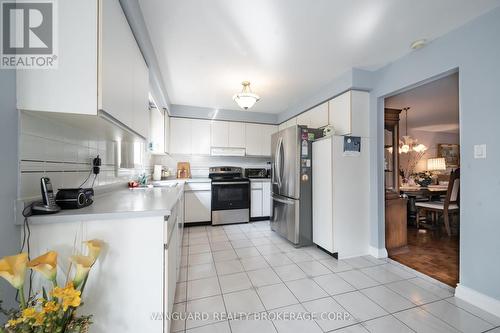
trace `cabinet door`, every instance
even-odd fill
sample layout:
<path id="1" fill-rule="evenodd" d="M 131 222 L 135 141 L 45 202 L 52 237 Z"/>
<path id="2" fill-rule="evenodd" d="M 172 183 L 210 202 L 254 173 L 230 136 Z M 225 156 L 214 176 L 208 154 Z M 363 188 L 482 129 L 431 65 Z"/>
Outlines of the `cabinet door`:
<path id="1" fill-rule="evenodd" d="M 134 101 L 132 113 L 132 128 L 138 133 L 146 138 L 149 136 L 150 124 L 148 115 L 149 113 L 149 70 L 137 45 L 135 45 L 135 50 L 134 55 L 135 59 L 134 66 L 133 87 Z M 161 134 L 162 147 L 163 147 L 161 152 L 164 152 L 164 133 Z"/>
<path id="2" fill-rule="evenodd" d="M 229 145 L 228 138 L 229 140 L 229 123 L 224 121 L 212 121 L 211 142 L 211 147 L 218 147 L 222 148 L 230 146 Z"/>
<path id="3" fill-rule="evenodd" d="M 210 155 L 211 130 L 211 124 L 209 120 L 202 120 L 192 119 L 191 122 L 191 153 L 198 155 Z"/>
<path id="4" fill-rule="evenodd" d="M 251 192 L 251 217 L 259 217 L 263 216 L 263 212 L 262 201 L 263 194 L 262 189 L 252 189 Z"/>
<path id="5" fill-rule="evenodd" d="M 240 148 L 245 148 L 245 123 L 235 122 L 229 122 L 228 129 L 228 141 L 229 147 Z"/>
<path id="6" fill-rule="evenodd" d="M 319 128 L 327 126 L 329 123 L 329 115 L 328 102 L 326 102 L 308 111 L 309 115 L 309 127 L 314 128 Z"/>
<path id="7" fill-rule="evenodd" d="M 329 101 L 329 115 L 330 123 L 334 128 L 336 135 L 347 135 L 352 133 L 351 122 L 351 91 L 349 91 Z"/>
<path id="8" fill-rule="evenodd" d="M 277 126 L 273 125 L 260 125 L 262 138 L 261 139 L 261 155 L 264 156 L 271 156 L 271 139 L 273 134 L 277 132 Z"/>
<path id="9" fill-rule="evenodd" d="M 59 49 L 58 68 L 51 70 L 17 70 L 17 109 L 24 110 L 96 115 L 98 108 L 98 79 L 97 75 L 98 59 L 98 1 L 94 0 L 83 1 L 79 0 L 66 0 L 57 2 L 58 34 Z"/>
<path id="10" fill-rule="evenodd" d="M 160 154 L 164 152 L 164 132 L 165 134 L 164 127 L 165 123 L 164 116 L 164 111 L 159 109 L 154 108 L 150 112 L 150 123 L 151 127 L 150 142 L 150 148 L 152 153 Z"/>
<path id="11" fill-rule="evenodd" d="M 164 138 L 165 142 L 164 145 L 165 151 L 166 153 L 170 153 L 170 131 L 171 133 L 170 126 L 170 117 L 168 114 L 168 112 L 165 112 L 165 116 L 164 117 L 165 123 L 164 127 L 165 129 Z"/>
<path id="12" fill-rule="evenodd" d="M 334 225 L 332 209 L 333 199 L 332 148 L 332 139 L 328 138 L 321 140 L 315 141 L 312 146 L 313 152 L 312 171 L 314 176 L 312 180 L 313 199 L 312 201 L 313 205 L 312 209 L 313 217 L 313 242 L 332 253 L 335 252 L 333 231 Z"/>
<path id="13" fill-rule="evenodd" d="M 262 216 L 270 216 L 271 214 L 271 183 L 269 182 L 263 182 L 262 185 Z"/>
<path id="14" fill-rule="evenodd" d="M 170 147 L 171 153 L 176 154 L 191 154 L 191 120 L 182 118 L 171 118 L 170 121 L 171 128 L 170 129 Z"/>
<path id="15" fill-rule="evenodd" d="M 189 191 L 185 193 L 185 222 L 204 222 L 211 221 L 211 191 Z"/>
<path id="16" fill-rule="evenodd" d="M 101 87 L 100 108 L 110 114 L 128 127 L 133 128 L 134 88 L 134 72 L 138 49 L 136 42 L 129 25 L 118 0 L 113 0 L 109 1 L 102 1 L 101 37 L 100 62 L 100 79 Z"/>
<path id="17" fill-rule="evenodd" d="M 245 126 L 245 134 L 246 138 L 245 141 L 246 155 L 254 156 L 258 156 L 262 155 L 263 137 L 262 133 L 260 131 L 260 126 L 257 124 L 248 124 L 248 122 Z"/>
<path id="18" fill-rule="evenodd" d="M 312 127 L 311 124 L 311 112 L 312 110 L 308 111 L 307 111 L 301 114 L 296 117 L 296 124 L 299 125 L 310 127 Z"/>
<path id="19" fill-rule="evenodd" d="M 369 137 L 369 97 L 369 92 L 361 91 L 356 91 L 354 90 L 350 93 L 352 94 L 351 101 L 352 125 L 352 135 L 364 137 Z"/>

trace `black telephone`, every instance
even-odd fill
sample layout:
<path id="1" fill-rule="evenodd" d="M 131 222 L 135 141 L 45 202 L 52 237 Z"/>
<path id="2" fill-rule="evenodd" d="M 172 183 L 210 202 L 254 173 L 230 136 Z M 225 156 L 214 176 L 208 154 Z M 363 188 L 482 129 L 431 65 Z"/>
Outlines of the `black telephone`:
<path id="1" fill-rule="evenodd" d="M 52 185 L 50 179 L 46 177 L 42 177 L 40 183 L 41 181 L 41 192 L 43 201 L 41 202 L 34 203 L 32 207 L 32 212 L 34 215 L 39 214 L 50 214 L 59 212 L 62 209 L 56 204 L 55 200 Z"/>

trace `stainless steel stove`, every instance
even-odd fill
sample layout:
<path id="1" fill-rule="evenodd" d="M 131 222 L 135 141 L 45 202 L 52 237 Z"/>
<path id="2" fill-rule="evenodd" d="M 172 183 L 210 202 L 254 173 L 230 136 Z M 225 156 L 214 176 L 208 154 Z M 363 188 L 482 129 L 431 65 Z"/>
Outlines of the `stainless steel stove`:
<path id="1" fill-rule="evenodd" d="M 243 176 L 243 169 L 239 167 L 214 167 L 209 169 L 209 176 L 212 181 L 212 224 L 216 225 L 236 223 L 244 223 L 250 221 L 250 183 L 249 179 Z"/>

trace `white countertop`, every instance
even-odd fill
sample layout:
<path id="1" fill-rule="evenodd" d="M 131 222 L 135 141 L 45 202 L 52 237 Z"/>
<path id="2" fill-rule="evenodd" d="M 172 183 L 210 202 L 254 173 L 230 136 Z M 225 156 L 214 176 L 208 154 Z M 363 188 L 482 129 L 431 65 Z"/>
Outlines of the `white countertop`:
<path id="1" fill-rule="evenodd" d="M 38 224 L 95 220 L 130 218 L 160 216 L 170 216 L 171 210 L 183 192 L 184 185 L 184 181 L 168 181 L 175 186 L 167 187 L 141 188 L 131 189 L 125 188 L 94 196 L 94 203 L 90 206 L 81 209 L 69 210 L 63 210 L 57 214 L 31 216 L 28 221 L 33 224 Z"/>

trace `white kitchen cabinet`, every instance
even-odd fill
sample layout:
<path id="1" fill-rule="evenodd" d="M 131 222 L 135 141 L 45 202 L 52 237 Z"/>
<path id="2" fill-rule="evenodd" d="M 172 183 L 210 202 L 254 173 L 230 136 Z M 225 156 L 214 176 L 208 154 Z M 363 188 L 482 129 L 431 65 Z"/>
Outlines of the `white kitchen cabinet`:
<path id="1" fill-rule="evenodd" d="M 192 142 L 191 119 L 183 118 L 170 118 L 170 152 L 173 154 L 191 154 Z"/>
<path id="2" fill-rule="evenodd" d="M 261 154 L 259 155 L 266 156 L 271 156 L 271 143 L 272 135 L 278 131 L 278 130 L 277 126 L 273 125 L 260 125 L 262 138 L 261 136 Z"/>
<path id="3" fill-rule="evenodd" d="M 271 187 L 270 181 L 258 179 L 251 179 L 251 217 L 254 218 L 269 217 L 271 212 Z"/>
<path id="4" fill-rule="evenodd" d="M 368 138 L 361 138 L 361 152 L 359 156 L 344 156 L 343 149 L 344 137 L 335 135 L 330 137 L 321 139 L 313 142 L 313 151 L 312 172 L 314 176 L 312 180 L 313 196 L 312 200 L 313 204 L 312 210 L 313 218 L 313 242 L 331 253 L 338 253 L 339 259 L 365 255 L 369 253 L 369 239 L 370 225 L 369 208 L 370 202 L 369 198 L 370 186 L 369 176 L 370 172 L 370 142 Z"/>
<path id="5" fill-rule="evenodd" d="M 251 194 L 251 218 L 260 217 L 264 216 L 263 215 L 263 208 L 262 204 L 263 196 L 262 187 L 258 188 L 254 188 L 254 183 L 252 183 Z M 256 183 L 260 185 L 262 184 L 260 183 Z"/>
<path id="6" fill-rule="evenodd" d="M 165 144 L 164 142 L 165 153 L 170 153 L 170 133 L 171 129 L 170 124 L 170 117 L 167 111 L 166 110 L 164 116 L 164 120 L 165 136 L 164 134 Z"/>
<path id="7" fill-rule="evenodd" d="M 271 156 L 271 139 L 272 135 L 278 131 L 278 127 L 274 125 L 257 124 L 253 124 L 247 123 L 245 127 L 246 145 L 246 154 L 250 156 Z"/>
<path id="8" fill-rule="evenodd" d="M 150 143 L 149 148 L 152 154 L 165 154 L 165 114 L 163 110 L 156 108 L 152 108 L 150 111 L 150 129 L 151 127 L 150 136 Z"/>
<path id="9" fill-rule="evenodd" d="M 258 156 L 262 154 L 262 134 L 260 131 L 261 128 L 259 124 L 254 124 L 248 123 L 245 125 L 246 149 L 246 155 L 254 156 Z"/>
<path id="10" fill-rule="evenodd" d="M 17 105 L 20 110 L 40 111 L 73 114 L 81 114 L 97 116 L 99 110 L 103 110 L 114 118 L 145 138 L 149 136 L 149 118 L 147 114 L 149 86 L 149 71 L 118 0 L 96 1 L 65 0 L 58 3 L 58 20 L 59 47 L 58 68 L 53 70 L 17 70 Z M 75 40 L 79 46 L 75 48 Z"/>
<path id="11" fill-rule="evenodd" d="M 98 105 L 97 95 L 98 87 L 97 69 L 98 65 L 98 1 L 65 0 L 57 3 L 58 33 L 59 51 L 58 68 L 51 70 L 17 70 L 17 108 L 22 110 L 56 112 L 97 115 Z"/>
<path id="12" fill-rule="evenodd" d="M 211 146 L 211 122 L 208 120 L 191 119 L 191 154 L 198 155 L 209 155 Z"/>
<path id="13" fill-rule="evenodd" d="M 271 215 L 271 185 L 270 181 L 264 181 L 266 182 L 262 182 L 262 216 L 266 216 L 266 217 Z"/>
<path id="14" fill-rule="evenodd" d="M 222 148 L 229 147 L 229 122 L 223 121 L 212 121 L 211 142 L 211 147 L 217 147 Z"/>
<path id="15" fill-rule="evenodd" d="M 297 125 L 301 125 L 306 126 L 310 128 L 320 128 L 328 125 L 329 121 L 328 102 L 326 102 L 313 108 L 297 116 Z"/>
<path id="16" fill-rule="evenodd" d="M 245 123 L 239 122 L 229 122 L 228 127 L 228 146 L 232 148 L 245 148 Z"/>
<path id="17" fill-rule="evenodd" d="M 185 209 L 184 218 L 186 223 L 200 222 L 204 222 L 211 221 L 211 185 L 210 181 L 205 183 L 189 183 L 185 185 L 185 196 L 184 194 Z"/>
<path id="18" fill-rule="evenodd" d="M 369 124 L 366 120 L 369 116 L 369 92 L 351 90 L 329 101 L 329 119 L 330 123 L 334 128 L 336 135 L 352 135 L 364 137 L 369 137 Z"/>

